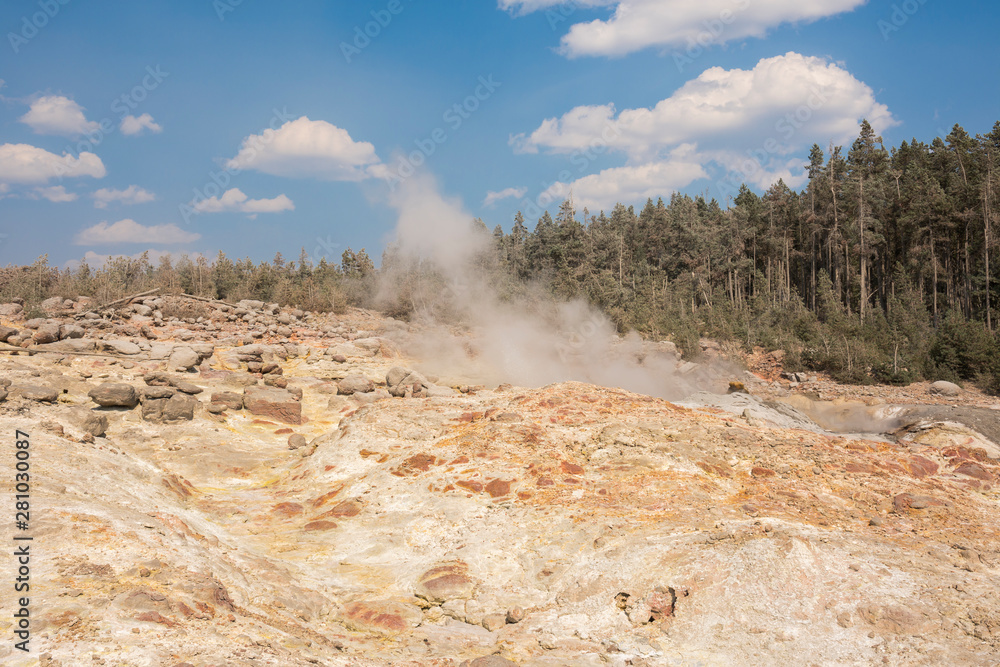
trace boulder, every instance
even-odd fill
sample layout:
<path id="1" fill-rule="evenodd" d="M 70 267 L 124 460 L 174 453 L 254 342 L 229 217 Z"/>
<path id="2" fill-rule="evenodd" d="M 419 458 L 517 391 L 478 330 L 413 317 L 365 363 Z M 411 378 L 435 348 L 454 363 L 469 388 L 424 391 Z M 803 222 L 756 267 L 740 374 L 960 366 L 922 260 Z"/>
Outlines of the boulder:
<path id="1" fill-rule="evenodd" d="M 953 383 L 945 381 L 938 381 L 931 384 L 930 389 L 930 393 L 933 395 L 938 395 L 948 397 L 954 397 L 960 395 L 962 391 L 961 387 Z"/>
<path id="2" fill-rule="evenodd" d="M 42 301 L 40 305 L 41 309 L 50 314 L 63 310 L 64 306 L 64 299 L 61 297 L 52 297 Z"/>
<path id="3" fill-rule="evenodd" d="M 0 317 L 11 318 L 16 318 L 21 316 L 23 312 L 23 305 L 15 303 L 7 303 L 5 304 L 0 304 Z"/>
<path id="4" fill-rule="evenodd" d="M 187 371 L 197 366 L 200 362 L 201 358 L 191 347 L 185 346 L 177 346 L 172 351 L 166 363 L 170 369 L 180 371 Z"/>
<path id="5" fill-rule="evenodd" d="M 419 373 L 400 367 L 393 367 L 388 372 L 386 378 L 387 389 L 392 396 L 401 397 L 406 394 L 407 389 L 415 389 L 420 392 L 431 386 L 431 383 Z"/>
<path id="6" fill-rule="evenodd" d="M 231 410 L 243 410 L 243 396 L 234 392 L 217 392 L 212 394 L 210 402 L 224 405 Z"/>
<path id="7" fill-rule="evenodd" d="M 38 344 L 43 344 L 55 342 L 59 340 L 60 330 L 60 324 L 47 323 L 39 326 L 32 335 L 32 340 Z"/>
<path id="8" fill-rule="evenodd" d="M 94 339 L 82 338 L 75 338 L 60 341 L 39 346 L 40 348 L 67 352 L 94 352 L 97 348 L 97 343 Z M 17 337 L 13 337 L 9 340 L 13 341 Z"/>
<path id="9" fill-rule="evenodd" d="M 152 344 L 149 354 L 150 360 L 167 360 L 170 356 L 174 349 L 174 345 L 163 343 Z"/>
<path id="10" fill-rule="evenodd" d="M 141 392 L 143 403 L 147 400 L 151 400 L 169 398 L 177 394 L 177 389 L 173 387 L 169 386 L 151 385 L 153 386 L 142 387 Z"/>
<path id="11" fill-rule="evenodd" d="M 79 418 L 79 428 L 84 432 L 96 437 L 103 437 L 106 433 L 108 426 L 108 420 L 106 415 L 100 414 L 91 410 L 83 410 Z"/>
<path id="12" fill-rule="evenodd" d="M 106 382 L 91 390 L 88 394 L 92 400 L 102 407 L 125 407 L 130 409 L 136 407 L 139 402 L 139 398 L 138 394 L 133 386 L 125 383 L 120 383 Z"/>
<path id="13" fill-rule="evenodd" d="M 439 563 L 422 574 L 416 582 L 414 592 L 416 596 L 424 599 L 433 604 L 440 604 L 453 599 L 471 599 L 477 584 L 469 574 L 467 564 L 460 560 L 452 560 Z"/>
<path id="14" fill-rule="evenodd" d="M 276 420 L 285 423 L 298 425 L 302 423 L 301 404 L 288 390 L 264 386 L 246 387 L 243 399 L 244 408 L 252 414 Z"/>
<path id="15" fill-rule="evenodd" d="M 201 393 L 205 390 L 203 388 L 190 382 L 179 379 L 174 381 L 173 386 L 180 392 L 191 395 L 196 395 Z"/>
<path id="16" fill-rule="evenodd" d="M 58 399 L 59 393 L 58 389 L 44 385 L 24 384 L 14 385 L 11 390 L 24 398 L 35 401 L 52 403 Z"/>
<path id="17" fill-rule="evenodd" d="M 18 334 L 18 329 L 4 326 L 0 326 L 0 341 L 6 342 L 12 336 Z"/>
<path id="18" fill-rule="evenodd" d="M 59 329 L 59 336 L 60 340 L 73 339 L 80 339 L 84 337 L 85 331 L 82 327 L 71 324 L 62 324 Z"/>
<path id="19" fill-rule="evenodd" d="M 105 349 L 121 355 L 134 355 L 139 354 L 142 350 L 138 345 L 130 341 L 124 340 L 109 340 L 104 342 Z"/>
<path id="20" fill-rule="evenodd" d="M 194 411 L 199 403 L 197 400 L 181 394 L 176 394 L 169 398 L 147 400 L 143 402 L 142 413 L 143 420 L 159 423 L 166 423 L 192 420 L 194 416 Z"/>
<path id="21" fill-rule="evenodd" d="M 337 382 L 338 390 L 338 395 L 352 395 L 356 393 L 365 393 L 373 391 L 374 387 L 374 383 L 370 380 L 360 375 L 353 375 L 345 378 Z"/>

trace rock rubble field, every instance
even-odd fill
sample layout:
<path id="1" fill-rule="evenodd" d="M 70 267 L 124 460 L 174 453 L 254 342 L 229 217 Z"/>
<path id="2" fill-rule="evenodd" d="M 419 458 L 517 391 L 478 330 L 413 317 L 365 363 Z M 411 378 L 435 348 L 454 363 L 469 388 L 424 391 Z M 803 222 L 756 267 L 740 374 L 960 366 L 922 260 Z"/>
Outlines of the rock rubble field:
<path id="1" fill-rule="evenodd" d="M 397 343 L 412 326 L 364 310 L 325 316 L 253 301 L 230 304 L 149 295 L 102 310 L 86 299 L 45 301 L 44 316 L 26 319 L 22 303 L 0 304 L 0 426 L 12 448 L 16 428 L 30 433 L 32 476 L 32 654 L 26 657 L 6 640 L 0 647 L 2 664 L 199 667 L 243 665 L 464 666 L 997 665 L 1000 661 L 1000 403 L 981 394 L 927 383 L 877 392 L 844 387 L 810 373 L 781 378 L 780 362 L 758 351 L 733 382 L 729 392 L 696 394 L 676 402 L 575 381 L 531 389 L 435 375 Z M 0 616 L 0 634 L 13 636 L 12 617 Z M 6 493 L 13 497 L 12 475 L 4 474 Z M 5 585 L 5 610 L 15 594 Z"/>

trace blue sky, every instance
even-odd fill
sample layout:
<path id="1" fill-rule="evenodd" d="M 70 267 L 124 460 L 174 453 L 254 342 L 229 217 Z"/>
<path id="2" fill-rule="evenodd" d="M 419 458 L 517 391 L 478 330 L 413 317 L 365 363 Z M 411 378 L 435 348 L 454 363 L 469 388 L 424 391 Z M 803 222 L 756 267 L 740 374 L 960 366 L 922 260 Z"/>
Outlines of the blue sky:
<path id="1" fill-rule="evenodd" d="M 151 251 L 271 259 L 277 251 L 293 260 L 304 247 L 314 260 L 365 246 L 376 259 L 393 235 L 397 212 L 388 204 L 393 192 L 414 170 L 432 173 L 443 193 L 461 200 L 469 213 L 508 230 L 515 211 L 524 209 L 529 226 L 566 196 L 592 212 L 678 191 L 725 199 L 733 184 L 744 180 L 760 191 L 779 177 L 800 188 L 809 145 L 850 144 L 860 119 L 867 116 L 891 146 L 913 137 L 926 141 L 960 123 L 972 134 L 987 132 L 1000 117 L 998 7 L 978 2 L 840 0 L 634 0 L 626 6 L 612 0 L 469 0 L 452 4 L 405 0 L 273 3 L 250 0 L 192 0 L 98 3 L 75 0 L 8 0 L 0 5 L 0 264 L 28 263 L 46 252 L 52 264 Z"/>

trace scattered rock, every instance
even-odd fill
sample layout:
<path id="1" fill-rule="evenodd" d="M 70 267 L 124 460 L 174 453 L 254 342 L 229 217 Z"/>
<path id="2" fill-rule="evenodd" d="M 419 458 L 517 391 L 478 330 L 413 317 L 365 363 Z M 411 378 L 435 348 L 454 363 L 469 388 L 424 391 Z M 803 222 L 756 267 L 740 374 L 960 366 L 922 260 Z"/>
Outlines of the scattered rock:
<path id="1" fill-rule="evenodd" d="M 102 437 L 106 434 L 108 426 L 108 420 L 106 415 L 100 414 L 90 410 L 83 410 L 80 418 L 79 425 L 81 430 L 95 437 Z"/>
<path id="2" fill-rule="evenodd" d="M 109 340 L 104 342 L 105 349 L 121 355 L 138 355 L 142 350 L 138 345 L 130 341 L 118 340 Z"/>
<path id="3" fill-rule="evenodd" d="M 962 388 L 953 383 L 945 381 L 938 381 L 931 384 L 929 390 L 932 395 L 939 395 L 947 397 L 956 397 L 962 393 Z"/>
<path id="4" fill-rule="evenodd" d="M 441 563 L 424 572 L 418 579 L 415 585 L 415 595 L 434 604 L 440 604 L 448 600 L 457 599 L 467 599 L 471 597 L 475 589 L 476 583 L 469 574 L 468 566 L 464 561 L 454 560 Z"/>
<path id="5" fill-rule="evenodd" d="M 187 371 L 196 367 L 200 363 L 201 358 L 191 347 L 183 346 L 178 346 L 173 348 L 167 361 L 167 365 L 171 370 L 180 371 Z"/>
<path id="6" fill-rule="evenodd" d="M 374 383 L 370 380 L 362 376 L 356 375 L 349 376 L 341 380 L 337 383 L 339 395 L 352 395 L 356 393 L 364 393 L 371 392 L 374 388 Z"/>
<path id="7" fill-rule="evenodd" d="M 88 395 L 94 402 L 103 407 L 124 407 L 130 409 L 136 407 L 139 403 L 139 396 L 135 389 L 132 385 L 125 383 L 109 383 L 102 384 L 89 391 Z"/>
<path id="8" fill-rule="evenodd" d="M 60 324 L 43 324 L 37 328 L 32 335 L 32 340 L 37 344 L 53 343 L 59 340 L 60 328 Z"/>
<path id="9" fill-rule="evenodd" d="M 168 398 L 152 399 L 144 401 L 142 407 L 142 416 L 144 420 L 156 423 L 167 423 L 193 420 L 195 408 L 200 404 L 197 400 L 181 394 L 176 394 Z"/>
<path id="10" fill-rule="evenodd" d="M 218 392 L 211 395 L 211 402 L 221 404 L 230 410 L 243 410 L 243 396 L 234 392 Z"/>
<path id="11" fill-rule="evenodd" d="M 60 392 L 56 389 L 45 385 L 29 384 L 20 384 L 11 386 L 12 392 L 24 398 L 38 402 L 44 402 L 51 403 L 57 400 Z"/>
<path id="12" fill-rule="evenodd" d="M 288 390 L 269 387 L 256 386 L 247 388 L 244 393 L 243 402 L 244 408 L 252 414 L 276 420 L 285 423 L 298 425 L 302 423 L 302 405 Z"/>

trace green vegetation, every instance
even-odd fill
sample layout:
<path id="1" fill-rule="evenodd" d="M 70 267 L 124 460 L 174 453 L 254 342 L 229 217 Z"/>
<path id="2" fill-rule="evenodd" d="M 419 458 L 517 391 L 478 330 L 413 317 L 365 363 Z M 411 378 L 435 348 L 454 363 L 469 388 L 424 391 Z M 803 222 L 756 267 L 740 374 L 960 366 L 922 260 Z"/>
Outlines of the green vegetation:
<path id="1" fill-rule="evenodd" d="M 1000 393 L 1000 347 L 995 332 L 998 269 L 993 240 L 1000 177 L 1000 121 L 988 135 L 972 137 L 957 125 L 947 137 L 927 144 L 912 140 L 888 151 L 866 121 L 850 150 L 811 148 L 807 188 L 797 193 L 780 180 L 760 196 L 743 185 L 727 210 L 713 199 L 675 194 L 666 202 L 649 200 L 639 212 L 619 204 L 609 212 L 576 211 L 571 201 L 563 202 L 554 220 L 546 211 L 529 232 L 520 213 L 508 234 L 498 225 L 491 234 L 480 219 L 473 223 L 490 250 L 478 259 L 477 274 L 487 276 L 502 297 L 531 294 L 540 285 L 557 298 L 583 297 L 606 313 L 620 330 L 673 339 L 684 350 L 695 354 L 700 335 L 750 348 L 785 349 L 787 368 L 825 370 L 846 383 L 906 383 L 921 379 L 972 381 L 992 392 Z M 298 262 L 231 260 L 221 253 L 213 260 L 162 260 L 154 268 L 147 259 L 116 258 L 98 270 L 84 265 L 73 271 L 49 268 L 45 256 L 30 266 L 0 269 L 0 298 L 22 297 L 30 306 L 49 296 L 91 295 L 102 302 L 151 288 L 230 300 L 253 298 L 319 310 L 341 310 L 349 305 L 378 308 L 399 318 L 423 309 L 449 314 L 439 297 L 447 288 L 441 276 L 425 264 L 410 265 L 391 247 L 377 270 L 365 251 L 346 251 L 339 266 L 322 261 L 314 267 L 304 252 Z M 394 289 L 379 290 L 379 276 Z"/>

